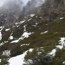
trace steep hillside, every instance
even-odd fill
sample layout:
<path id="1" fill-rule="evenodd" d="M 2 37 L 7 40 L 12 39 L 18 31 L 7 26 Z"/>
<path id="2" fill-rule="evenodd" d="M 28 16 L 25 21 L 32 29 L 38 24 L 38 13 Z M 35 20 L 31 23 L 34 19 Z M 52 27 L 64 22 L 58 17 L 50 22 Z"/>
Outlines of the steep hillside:
<path id="1" fill-rule="evenodd" d="M 0 64 L 3 65 L 8 64 L 9 61 L 10 63 L 9 65 L 14 65 L 15 63 L 15 65 L 19 64 L 20 65 L 23 64 L 21 65 L 65 65 L 65 7 L 64 9 L 65 5 L 65 1 L 64 3 L 65 0 L 46 0 L 44 4 L 39 8 L 41 8 L 39 13 L 33 13 L 26 16 L 22 19 L 22 16 L 21 18 L 20 16 L 21 20 L 19 20 L 19 21 L 15 23 L 15 25 L 9 28 L 2 26 L 0 28 Z M 17 61 L 18 63 L 16 63 Z M 9 60 L 8 59 L 9 57 Z M 22 63 L 20 64 L 19 63 L 20 63 Z"/>

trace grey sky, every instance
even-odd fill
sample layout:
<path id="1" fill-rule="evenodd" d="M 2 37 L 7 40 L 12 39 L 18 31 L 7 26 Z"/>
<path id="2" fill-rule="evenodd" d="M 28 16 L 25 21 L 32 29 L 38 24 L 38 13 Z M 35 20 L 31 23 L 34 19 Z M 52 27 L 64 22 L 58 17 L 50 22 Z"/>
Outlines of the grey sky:
<path id="1" fill-rule="evenodd" d="M 24 3 L 25 4 L 30 0 L 22 0 Z"/>
<path id="2" fill-rule="evenodd" d="M 8 0 L 0 0 L 0 6 L 1 6 Z M 22 0 L 24 3 L 25 4 L 29 1 L 27 0 Z"/>
<path id="3" fill-rule="evenodd" d="M 6 0 L 0 0 L 0 6 L 2 6 Z"/>

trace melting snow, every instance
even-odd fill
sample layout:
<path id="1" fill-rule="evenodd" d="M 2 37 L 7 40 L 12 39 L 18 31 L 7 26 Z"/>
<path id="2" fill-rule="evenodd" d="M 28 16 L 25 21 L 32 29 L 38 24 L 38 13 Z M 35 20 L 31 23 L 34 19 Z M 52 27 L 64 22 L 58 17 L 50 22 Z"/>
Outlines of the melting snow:
<path id="1" fill-rule="evenodd" d="M 0 29 L 4 28 L 2 27 L 4 26 L 0 26 Z"/>
<path id="2" fill-rule="evenodd" d="M 18 28 L 19 26 L 19 25 L 24 23 L 25 21 L 24 19 L 23 21 L 17 22 L 15 24 Z"/>
<path id="3" fill-rule="evenodd" d="M 32 33 L 33 35 L 33 32 L 29 32 L 28 34 L 28 32 L 24 32 L 20 38 L 11 42 L 11 43 L 15 43 L 20 42 L 18 41 L 25 39 L 23 38 L 28 38 Z"/>
<path id="4" fill-rule="evenodd" d="M 6 50 L 2 52 L 4 53 L 2 55 L 10 56 L 11 52 L 10 54 L 10 50 Z"/>
<path id="5" fill-rule="evenodd" d="M 55 46 L 60 49 L 62 49 L 64 47 L 60 45 Z"/>
<path id="6" fill-rule="evenodd" d="M 48 52 L 48 55 L 55 56 L 56 50 L 57 49 L 53 49 L 49 54 Z"/>
<path id="7" fill-rule="evenodd" d="M 30 34 L 31 35 L 33 33 L 24 32 L 22 36 L 23 37 L 28 38 Z"/>
<path id="8" fill-rule="evenodd" d="M 1 44 L 0 42 L 0 46 L 4 45 L 3 41 Z"/>
<path id="9" fill-rule="evenodd" d="M 56 48 L 63 49 L 63 48 L 65 45 L 65 37 L 61 37 L 59 41 L 59 45 L 56 46 Z M 54 56 L 55 56 L 56 50 L 57 49 L 53 49 L 50 53 L 47 54 Z"/>
<path id="10" fill-rule="evenodd" d="M 0 41 L 2 38 L 2 34 L 0 30 Z"/>
<path id="11" fill-rule="evenodd" d="M 3 30 L 4 26 L 1 26 L 0 29 L 0 41 L 2 39 L 2 35 L 1 31 Z"/>
<path id="12" fill-rule="evenodd" d="M 9 39 L 9 40 L 13 40 L 15 38 L 11 35 L 14 33 L 11 33 Z"/>
<path id="13" fill-rule="evenodd" d="M 11 29 L 9 28 L 7 29 L 5 29 L 5 31 L 9 31 Z"/>
<path id="14" fill-rule="evenodd" d="M 59 18 L 62 19 L 64 19 L 64 17 Z"/>
<path id="15" fill-rule="evenodd" d="M 17 25 L 20 23 L 15 23 Z"/>
<path id="16" fill-rule="evenodd" d="M 65 65 L 65 61 L 64 60 L 62 64 Z"/>
<path id="17" fill-rule="evenodd" d="M 24 20 L 19 22 L 21 23 L 20 24 L 24 23 L 26 21 Z"/>
<path id="18" fill-rule="evenodd" d="M 65 45 L 65 37 L 61 37 L 59 41 L 59 45 L 56 46 L 57 48 L 62 49 Z"/>
<path id="19" fill-rule="evenodd" d="M 1 63 L 1 58 L 0 61 Z"/>
<path id="20" fill-rule="evenodd" d="M 38 52 L 38 55 L 42 54 L 42 52 Z"/>
<path id="21" fill-rule="evenodd" d="M 0 46 L 1 46 L 8 42 L 9 41 L 5 41 L 1 43 L 0 42 Z"/>
<path id="22" fill-rule="evenodd" d="M 29 44 L 28 44 L 23 44 L 20 46 L 26 46 L 24 45 L 29 46 Z"/>
<path id="23" fill-rule="evenodd" d="M 30 19 L 32 18 L 28 19 L 28 21 L 32 20 Z"/>
<path id="24" fill-rule="evenodd" d="M 4 41 L 3 43 L 8 43 L 8 41 Z"/>
<path id="25" fill-rule="evenodd" d="M 12 40 L 13 40 L 13 36 L 10 36 L 9 39 Z"/>
<path id="26" fill-rule="evenodd" d="M 45 32 L 41 32 L 41 34 L 45 34 L 49 31 L 43 31 Z"/>
<path id="27" fill-rule="evenodd" d="M 14 40 L 10 43 L 15 43 L 19 42 L 19 38 L 18 40 Z"/>
<path id="28" fill-rule="evenodd" d="M 26 51 L 22 54 L 15 57 L 10 58 L 8 62 L 11 63 L 8 65 L 22 65 L 26 62 L 24 62 L 25 59 L 24 58 L 29 50 L 31 53 L 33 49 L 30 49 Z"/>
<path id="29" fill-rule="evenodd" d="M 31 17 L 35 16 L 35 14 L 30 14 L 30 18 Z"/>
<path id="30" fill-rule="evenodd" d="M 30 52 L 31 52 L 34 50 L 32 49 L 27 50 Z"/>
<path id="31" fill-rule="evenodd" d="M 31 25 L 35 27 L 38 25 L 38 24 L 39 23 L 35 23 L 35 25 Z"/>
<path id="32" fill-rule="evenodd" d="M 26 30 L 26 25 L 24 25 L 24 33 Z"/>

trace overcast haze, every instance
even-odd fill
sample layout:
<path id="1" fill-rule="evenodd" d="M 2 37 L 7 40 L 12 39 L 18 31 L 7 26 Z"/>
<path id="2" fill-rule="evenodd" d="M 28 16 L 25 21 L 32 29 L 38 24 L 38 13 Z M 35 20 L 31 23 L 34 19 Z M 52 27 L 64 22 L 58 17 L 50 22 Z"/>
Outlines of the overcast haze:
<path id="1" fill-rule="evenodd" d="M 4 3 L 6 3 L 8 1 L 20 1 L 18 0 L 0 0 L 0 7 L 4 5 Z M 25 5 L 26 5 L 28 1 L 29 1 L 31 0 L 21 0 L 24 4 Z M 45 0 L 41 0 L 43 1 Z M 40 0 L 38 0 L 38 1 L 39 1 Z"/>
<path id="2" fill-rule="evenodd" d="M 2 6 L 5 2 L 7 0 L 0 0 L 0 6 Z"/>
<path id="3" fill-rule="evenodd" d="M 18 13 L 22 12 L 23 10 L 23 12 L 28 12 L 40 6 L 44 3 L 44 0 L 0 0 L 0 13 L 16 13 L 14 12 Z M 24 11 L 24 10 L 25 10 L 26 11 Z"/>
<path id="4" fill-rule="evenodd" d="M 0 7 L 6 2 L 10 0 L 0 0 Z M 29 1 L 27 0 L 20 0 L 23 1 L 24 5 L 25 4 Z"/>
<path id="5" fill-rule="evenodd" d="M 22 0 L 25 5 L 29 0 Z"/>

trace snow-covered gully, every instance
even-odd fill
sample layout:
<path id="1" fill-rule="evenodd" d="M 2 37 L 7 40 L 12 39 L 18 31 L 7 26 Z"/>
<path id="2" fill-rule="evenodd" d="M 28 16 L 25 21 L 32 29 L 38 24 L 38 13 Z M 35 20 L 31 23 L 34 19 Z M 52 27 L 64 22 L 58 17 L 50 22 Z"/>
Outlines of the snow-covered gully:
<path id="1" fill-rule="evenodd" d="M 9 62 L 9 65 L 22 65 L 26 62 L 24 62 L 24 58 L 29 50 L 30 53 L 31 52 L 34 50 L 32 48 L 28 50 L 23 53 L 23 54 L 10 58 L 8 62 Z"/>

